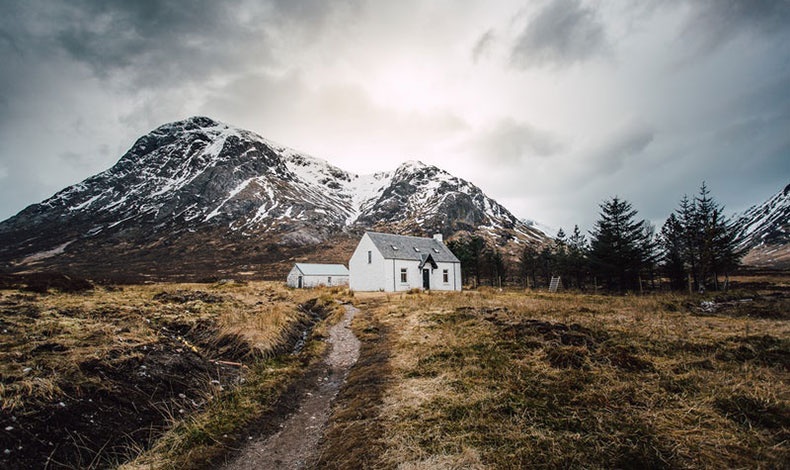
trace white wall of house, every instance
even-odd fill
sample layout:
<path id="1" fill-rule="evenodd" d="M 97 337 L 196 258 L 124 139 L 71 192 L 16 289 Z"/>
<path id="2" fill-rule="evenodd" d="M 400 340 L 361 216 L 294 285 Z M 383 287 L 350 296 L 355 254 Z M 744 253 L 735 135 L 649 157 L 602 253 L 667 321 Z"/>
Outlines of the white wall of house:
<path id="1" fill-rule="evenodd" d="M 287 276 L 287 286 L 295 288 L 299 287 L 299 277 L 303 278 L 301 287 L 306 288 L 310 288 L 322 286 L 332 287 L 333 286 L 347 286 L 349 283 L 349 276 L 344 276 L 334 275 L 330 276 L 324 275 L 304 275 L 295 265 Z"/>
<path id="2" fill-rule="evenodd" d="M 350 276 L 350 282 L 349 286 L 352 290 L 361 291 L 367 291 L 392 290 L 384 287 L 392 284 L 391 262 L 384 262 L 386 261 L 366 233 L 360 241 L 355 251 L 349 261 L 349 271 L 354 274 Z"/>

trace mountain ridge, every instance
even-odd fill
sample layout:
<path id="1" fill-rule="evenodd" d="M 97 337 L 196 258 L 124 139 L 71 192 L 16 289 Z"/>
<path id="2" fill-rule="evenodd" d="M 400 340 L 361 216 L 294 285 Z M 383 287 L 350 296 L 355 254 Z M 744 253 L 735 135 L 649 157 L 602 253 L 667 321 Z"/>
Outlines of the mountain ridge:
<path id="1" fill-rule="evenodd" d="M 786 269 L 790 268 L 790 183 L 781 190 L 762 203 L 753 206 L 740 214 L 736 214 L 733 218 L 739 231 L 739 248 L 747 252 L 743 259 L 744 264 L 757 267 L 769 267 Z"/>
<path id="2" fill-rule="evenodd" d="M 307 256 L 344 261 L 352 239 L 368 228 L 416 235 L 442 233 L 447 237 L 477 234 L 514 252 L 523 243 L 544 243 L 547 235 L 523 223 L 474 185 L 436 167 L 416 161 L 406 161 L 394 170 L 365 175 L 350 173 L 323 160 L 265 139 L 255 133 L 200 116 L 161 125 L 136 141 L 114 166 L 65 189 L 0 223 L 0 260 L 7 270 L 49 268 L 120 274 L 124 266 L 101 270 L 90 259 L 91 252 L 103 253 L 111 264 L 127 262 L 154 278 L 164 262 L 147 263 L 154 254 L 186 269 L 191 261 L 184 257 L 206 256 L 205 270 L 210 270 L 212 260 L 228 272 L 256 270 L 249 266 L 276 264 Z M 322 253 L 320 245 L 334 239 L 341 240 L 343 255 Z M 246 250 L 252 253 L 269 250 L 270 254 L 247 263 L 243 256 Z M 233 261 L 221 262 L 222 257 L 208 252 L 211 245 L 223 253 L 234 253 Z M 189 246 L 195 242 L 206 249 Z"/>

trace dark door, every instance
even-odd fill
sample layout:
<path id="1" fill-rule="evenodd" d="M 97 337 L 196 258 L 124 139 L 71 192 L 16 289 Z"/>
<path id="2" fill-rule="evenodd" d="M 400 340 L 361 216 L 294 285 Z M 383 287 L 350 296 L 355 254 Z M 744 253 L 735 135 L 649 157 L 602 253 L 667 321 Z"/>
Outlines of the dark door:
<path id="1" fill-rule="evenodd" d="M 423 269 L 423 289 L 428 290 L 430 289 L 430 270 L 428 269 Z"/>
<path id="2" fill-rule="evenodd" d="M 298 288 L 300 288 L 300 290 L 303 286 L 303 278 L 304 277 L 300 276 L 298 278 Z"/>

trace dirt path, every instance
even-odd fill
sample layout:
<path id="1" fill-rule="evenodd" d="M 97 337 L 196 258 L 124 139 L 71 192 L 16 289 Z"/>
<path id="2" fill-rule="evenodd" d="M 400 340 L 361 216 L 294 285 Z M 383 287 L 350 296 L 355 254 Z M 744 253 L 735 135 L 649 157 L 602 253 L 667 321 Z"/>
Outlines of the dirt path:
<path id="1" fill-rule="evenodd" d="M 350 323 L 358 310 L 351 306 L 346 306 L 346 312 L 342 320 L 329 330 L 330 351 L 325 360 L 329 374 L 319 376 L 318 381 L 307 391 L 299 409 L 282 424 L 279 433 L 251 442 L 236 459 L 224 467 L 225 470 L 263 469 L 303 469 L 317 457 L 318 445 L 330 414 L 331 405 L 352 366 L 356 363 L 359 356 L 360 343 L 350 328 Z"/>

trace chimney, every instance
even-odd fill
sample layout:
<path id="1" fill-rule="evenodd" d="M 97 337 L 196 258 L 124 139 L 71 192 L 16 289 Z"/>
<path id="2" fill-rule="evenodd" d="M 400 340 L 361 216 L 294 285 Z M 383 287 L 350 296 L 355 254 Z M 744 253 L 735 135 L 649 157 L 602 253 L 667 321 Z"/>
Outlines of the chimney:
<path id="1" fill-rule="evenodd" d="M 440 233 L 438 233 L 433 235 L 433 239 L 437 240 L 438 242 L 443 243 L 443 235 Z"/>

